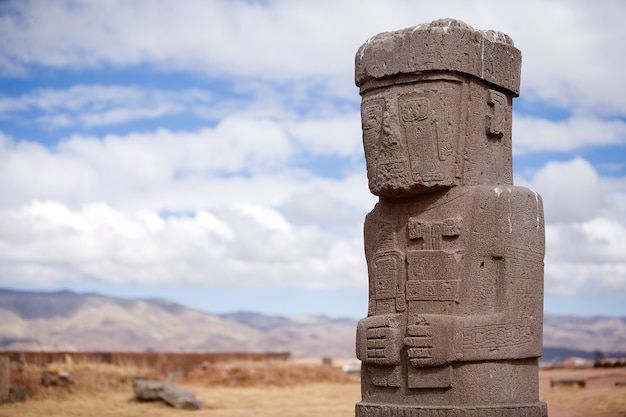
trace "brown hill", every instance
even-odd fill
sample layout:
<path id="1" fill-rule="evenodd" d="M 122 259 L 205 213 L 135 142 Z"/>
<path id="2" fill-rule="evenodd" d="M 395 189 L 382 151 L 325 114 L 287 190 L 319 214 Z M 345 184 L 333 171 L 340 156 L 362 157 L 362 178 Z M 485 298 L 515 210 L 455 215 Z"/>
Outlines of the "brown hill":
<path id="1" fill-rule="evenodd" d="M 169 301 L 157 299 L 122 299 L 93 294 L 79 294 L 67 291 L 57 292 L 27 292 L 0 290 L 0 350 L 63 350 L 100 351 L 251 352 L 289 351 L 296 356 L 354 357 L 354 338 L 356 321 L 349 319 L 334 319 L 318 316 L 288 318 L 249 313 L 237 313 L 220 316 L 185 307 Z"/>
<path id="2" fill-rule="evenodd" d="M 349 358 L 354 356 L 354 343 L 356 319 L 335 319 L 322 316 L 294 317 L 271 316 L 248 312 L 219 315 L 210 314 L 162 299 L 122 299 L 93 294 L 79 294 L 67 291 L 55 292 L 25 292 L 0 289 L 0 350 L 40 350 L 209 352 L 290 352 L 295 356 L 338 357 Z M 607 356 L 620 355 L 626 353 L 626 318 L 606 317 L 579 317 L 546 315 L 544 319 L 544 360 L 552 360 L 573 355 L 592 357 L 601 353 Z"/>
<path id="3" fill-rule="evenodd" d="M 544 320 L 544 357 L 549 360 L 563 359 L 568 356 L 580 356 L 590 358 L 597 356 L 618 357 L 626 356 L 626 318 L 612 317 L 585 317 L 567 316 L 545 315 Z"/>

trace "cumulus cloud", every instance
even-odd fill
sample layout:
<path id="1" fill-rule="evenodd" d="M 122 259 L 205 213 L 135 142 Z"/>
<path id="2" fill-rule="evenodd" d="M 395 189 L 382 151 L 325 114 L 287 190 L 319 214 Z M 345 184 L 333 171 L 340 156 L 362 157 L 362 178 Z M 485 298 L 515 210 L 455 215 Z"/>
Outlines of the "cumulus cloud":
<path id="1" fill-rule="evenodd" d="M 209 105 L 212 95 L 207 91 L 192 89 L 180 91 L 148 90 L 134 86 L 104 85 L 76 85 L 66 89 L 42 89 L 29 92 L 19 96 L 0 96 L 0 117 L 33 121 L 48 127 L 59 127 L 78 126 L 89 127 L 127 123 L 137 120 L 158 118 L 168 115 L 192 111 L 194 107 Z"/>
<path id="2" fill-rule="evenodd" d="M 292 162 L 304 148 L 306 130 L 297 130 L 298 122 L 260 119 L 227 118 L 214 127 L 191 132 L 166 130 L 99 137 L 74 135 L 51 149 L 34 142 L 16 140 L 0 134 L 0 186 L 7 191 L 0 196 L 0 266 L 4 282 L 32 282 L 51 286 L 81 280 L 108 283 L 132 283 L 144 285 L 162 285 L 233 286 L 247 288 L 263 285 L 327 288 L 365 285 L 361 230 L 364 213 L 373 206 L 364 175 L 350 167 L 338 178 L 325 178 Z M 330 143 L 317 151 L 324 155 L 333 154 L 352 159 L 356 149 L 332 148 Z"/>
<path id="3" fill-rule="evenodd" d="M 56 149 L 51 150 L 37 143 L 25 141 L 16 142 L 4 135 L 0 144 L 4 156 L 0 168 L 0 181 L 8 192 L 0 200 L 10 201 L 39 196 L 46 198 L 70 198 L 93 199 L 111 197 L 111 193 L 132 192 L 140 188 L 149 188 L 161 186 L 170 181 L 196 177 L 211 177 L 219 174 L 230 175 L 247 175 L 275 170 L 284 166 L 287 160 L 293 153 L 293 146 L 280 126 L 271 120 L 241 120 L 226 119 L 213 129 L 208 128 L 193 132 L 175 132 L 164 130 L 146 133 L 133 133 L 126 135 L 108 135 L 103 138 L 76 136 L 60 143 Z"/>
<path id="4" fill-rule="evenodd" d="M 604 203 L 603 196 L 600 189 L 600 179 L 598 174 L 589 162 L 581 158 L 565 162 L 549 162 L 541 169 L 535 173 L 530 186 L 544 197 L 544 206 L 546 222 L 551 223 L 560 223 L 577 222 L 589 220 L 600 214 L 600 209 Z"/>
<path id="5" fill-rule="evenodd" d="M 376 201 L 368 192 L 362 155 L 357 91 L 353 83 L 354 52 L 370 36 L 448 16 L 458 18 L 479 29 L 497 29 L 510 35 L 523 53 L 522 94 L 528 103 L 562 111 L 566 119 L 549 120 L 549 115 L 514 115 L 514 152 L 518 155 L 544 156 L 609 145 L 626 145 L 626 84 L 619 82 L 626 55 L 616 51 L 617 40 L 626 38 L 625 3 L 618 0 L 596 3 L 581 0 L 548 2 L 532 0 L 502 6 L 498 0 L 437 2 L 392 0 L 382 6 L 374 0 L 297 2 L 289 1 L 189 1 L 182 4 L 166 1 L 127 2 L 7 1 L 0 4 L 0 77 L 20 82 L 42 71 L 64 76 L 89 69 L 91 79 L 114 70 L 118 76 L 127 68 L 161 77 L 184 74 L 186 87 L 197 81 L 198 89 L 114 79 L 112 83 L 75 84 L 40 81 L 31 90 L 9 89 L 0 96 L 0 119 L 14 126 L 45 127 L 17 139 L 9 127 L 0 134 L 0 276 L 7 280 L 55 285 L 78 280 L 153 285 L 180 283 L 202 286 L 301 286 L 313 288 L 366 285 L 361 229 L 363 217 Z M 613 178 L 602 177 L 587 158 L 548 162 L 524 181 L 543 195 L 547 222 L 546 289 L 548 294 L 596 293 L 624 297 L 624 238 L 626 231 L 626 180 L 617 161 Z M 194 118 L 194 126 L 174 127 L 163 120 L 171 116 Z M 339 166 L 332 175 L 324 175 L 322 167 L 328 160 Z M 105 128 L 118 133 L 102 134 Z"/>
<path id="6" fill-rule="evenodd" d="M 6 70 L 35 62 L 43 65 L 55 67 L 98 67 L 108 64 L 128 66 L 146 62 L 168 67 L 189 68 L 214 74 L 248 74 L 250 70 L 275 77 L 291 77 L 295 74 L 327 74 L 349 65 L 350 59 L 330 59 L 338 49 L 332 41 L 349 36 L 343 28 L 327 24 L 322 31 L 319 24 L 336 13 L 335 18 L 347 18 L 350 8 L 338 6 L 324 12 L 316 4 L 284 2 L 266 3 L 236 1 L 232 2 L 222 1 L 212 2 L 192 1 L 183 6 L 160 0 L 155 2 L 137 3 L 135 7 L 125 7 L 124 2 L 95 3 L 10 3 L 4 7 L 10 11 L 2 22 L 1 30 L 6 36 L 7 42 L 2 61 Z M 327 46 L 324 50 L 308 48 L 313 42 Z"/>
<path id="7" fill-rule="evenodd" d="M 464 20 L 478 29 L 497 29 L 509 34 L 524 52 L 523 89 L 530 99 L 550 101 L 560 106 L 606 114 L 623 114 L 626 110 L 622 97 L 626 94 L 624 83 L 618 83 L 626 57 L 615 51 L 615 41 L 626 37 L 626 29 L 620 20 L 626 10 L 626 5 L 618 0 L 603 2 L 602 7 L 582 0 L 563 2 L 526 1 L 508 5 L 503 11 L 501 2 L 489 0 L 475 2 L 455 1 L 445 3 L 390 1 L 382 9 L 377 1 L 319 1 L 314 3 L 283 1 L 257 2 L 231 1 L 189 1 L 182 5 L 164 1 L 139 2 L 130 7 L 124 2 L 9 2 L 4 4 L 0 28 L 3 42 L 0 55 L 0 70 L 4 73 L 26 73 L 32 64 L 61 68 L 97 68 L 107 66 L 133 66 L 144 63 L 158 67 L 190 70 L 214 76 L 252 77 L 280 82 L 305 78 L 324 79 L 333 87 L 351 85 L 353 57 L 360 44 L 374 34 L 449 16 Z M 337 95 L 353 94 L 353 90 L 340 88 Z"/>
<path id="8" fill-rule="evenodd" d="M 626 122 L 620 119 L 602 119 L 591 116 L 577 116 L 564 120 L 550 120 L 545 118 L 520 115 L 516 113 L 513 124 L 514 150 L 519 155 L 533 152 L 548 151 L 567 151 L 576 150 L 588 146 L 626 145 Z"/>
<path id="9" fill-rule="evenodd" d="M 297 143 L 307 151 L 320 155 L 354 156 L 362 152 L 360 124 L 360 113 L 356 112 L 351 112 L 344 114 L 323 118 L 316 118 L 293 121 L 286 123 L 288 132 L 292 134 Z"/>
<path id="10" fill-rule="evenodd" d="M 230 286 L 248 288 L 270 285 L 281 286 L 295 285 L 307 288 L 327 288 L 364 285 L 365 269 L 360 239 L 348 236 L 338 236 L 310 225 L 296 226 L 289 224 L 280 212 L 268 207 L 249 204 L 218 207 L 211 211 L 201 210 L 191 214 L 165 217 L 154 211 L 121 212 L 104 203 L 87 204 L 75 211 L 55 201 L 35 201 L 14 211 L 2 210 L 0 218 L 0 266 L 5 282 L 32 281 L 46 286 L 57 285 L 81 279 L 89 279 L 101 282 L 152 285 L 193 285 L 199 287 Z"/>
<path id="11" fill-rule="evenodd" d="M 596 296 L 606 296 L 626 298 L 626 219 L 624 212 L 624 204 L 626 200 L 626 178 L 610 179 L 601 177 L 587 160 L 580 158 L 564 162 L 549 162 L 535 174 L 530 182 L 524 185 L 530 186 L 542 195 L 545 209 L 546 229 L 545 285 L 547 295 L 571 295 L 584 293 Z"/>
<path id="12" fill-rule="evenodd" d="M 291 114 L 284 114 L 280 117 L 259 117 L 233 114 L 220 120 L 216 126 L 190 131 L 157 130 L 148 132 L 98 136 L 72 135 L 51 148 L 34 141 L 16 140 L 0 133 L 0 184 L 7 192 L 0 195 L 0 205 L 24 204 L 36 198 L 67 202 L 75 207 L 84 201 L 114 201 L 118 204 L 140 197 L 149 203 L 161 192 L 167 199 L 175 195 L 175 199 L 200 208 L 202 203 L 242 193 L 239 199 L 251 198 L 253 202 L 265 191 L 275 203 L 287 200 L 292 191 L 281 191 L 281 187 L 287 190 L 298 189 L 303 192 L 302 183 L 325 188 L 330 194 L 338 183 L 354 182 L 355 171 L 364 169 L 357 112 L 308 119 Z M 337 181 L 321 178 L 315 170 L 315 158 L 335 157 L 342 177 Z M 367 192 L 363 181 L 359 181 L 360 192 Z M 204 191 L 203 187 L 215 191 L 213 198 Z M 343 194 L 354 196 L 355 192 L 344 189 Z M 364 199 L 356 196 L 359 205 Z"/>
<path id="13" fill-rule="evenodd" d="M 615 52 L 616 40 L 626 38 L 626 28 L 620 21 L 626 7 L 625 3 L 615 0 L 604 2 L 600 8 L 582 0 L 569 2 L 538 3 L 528 7 L 539 7 L 542 15 L 538 18 L 519 19 L 519 25 L 527 25 L 532 20 L 533 29 L 524 31 L 519 38 L 515 38 L 518 46 L 522 47 L 524 52 L 524 64 L 523 81 L 525 93 L 530 98 L 546 101 L 563 108 L 567 108 L 576 113 L 587 113 L 608 116 L 623 115 L 626 111 L 626 105 L 621 98 L 626 92 L 626 86 L 621 82 L 616 82 L 619 78 L 619 69 L 626 65 L 626 55 Z"/>
<path id="14" fill-rule="evenodd" d="M 548 225 L 546 229 L 546 236 L 547 250 L 545 264 L 545 275 L 546 295 L 562 295 L 585 294 L 596 296 L 606 296 L 626 299 L 626 257 L 623 252 L 626 244 L 626 229 L 625 224 L 603 218 L 597 218 L 579 223 Z"/>
<path id="15" fill-rule="evenodd" d="M 353 207 L 347 205 L 346 202 L 333 197 L 324 189 L 319 188 L 309 190 L 300 192 L 294 194 L 285 202 L 284 209 L 291 220 L 297 223 L 329 225 L 344 224 L 348 224 L 352 225 L 359 224 L 365 219 L 358 218 L 354 219 L 355 211 Z"/>

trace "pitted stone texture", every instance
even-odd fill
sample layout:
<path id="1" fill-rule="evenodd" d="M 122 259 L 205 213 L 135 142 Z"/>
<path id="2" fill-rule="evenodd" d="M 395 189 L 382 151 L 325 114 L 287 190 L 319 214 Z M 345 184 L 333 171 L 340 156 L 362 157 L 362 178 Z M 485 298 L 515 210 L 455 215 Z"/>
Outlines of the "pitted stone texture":
<path id="1" fill-rule="evenodd" d="M 490 30 L 486 31 L 475 30 L 464 22 L 452 19 L 442 19 L 430 23 L 398 31 L 381 33 L 371 38 L 361 46 L 356 55 L 356 83 L 362 90 L 367 88 L 366 84 L 370 81 L 400 74 L 413 74 L 426 71 L 451 71 L 470 75 L 507 90 L 515 96 L 519 95 L 521 62 L 521 54 L 507 35 Z"/>
<path id="2" fill-rule="evenodd" d="M 360 321 L 357 330 L 357 353 L 363 364 L 362 373 L 363 399 L 377 398 L 390 403 L 410 402 L 415 389 L 446 389 L 445 395 L 428 391 L 418 394 L 422 404 L 435 405 L 445 397 L 450 404 L 480 399 L 480 406 L 520 401 L 531 402 L 537 395 L 537 360 L 542 350 L 542 325 L 544 230 L 541 198 L 531 190 L 520 187 L 471 186 L 455 187 L 444 193 L 433 193 L 411 199 L 381 199 L 365 220 L 365 249 L 370 281 L 368 317 Z M 397 391 L 379 390 L 384 387 L 397 387 Z"/>
<path id="3" fill-rule="evenodd" d="M 204 404 L 199 400 L 195 398 L 191 392 L 174 386 L 165 382 L 136 379 L 133 383 L 133 387 L 136 399 L 140 401 L 150 401 L 161 400 L 173 407 L 179 409 L 199 410 L 204 408 Z"/>
<path id="4" fill-rule="evenodd" d="M 519 87 L 520 54 L 505 34 L 476 31 L 462 22 L 447 19 L 405 30 L 378 35 L 366 43 L 357 53 L 357 84 L 361 87 L 363 140 L 370 191 L 379 196 L 379 202 L 366 218 L 364 232 L 369 281 L 368 316 L 358 323 L 356 350 L 362 365 L 362 400 L 357 406 L 357 417 L 392 416 L 546 416 L 546 406 L 538 400 L 538 359 L 542 349 L 543 264 L 545 247 L 542 197 L 530 189 L 513 186 L 511 147 L 512 100 Z"/>
<path id="5" fill-rule="evenodd" d="M 404 197 L 460 185 L 511 185 L 513 180 L 511 135 L 512 125 L 512 96 L 492 89 L 487 84 L 467 75 L 439 72 L 417 76 L 411 82 L 393 84 L 364 92 L 361 106 L 363 139 L 367 168 L 369 188 L 373 194 L 388 197 Z"/>
<path id="6" fill-rule="evenodd" d="M 357 415 L 364 417 L 543 417 L 547 416 L 547 407 L 545 403 L 539 404 L 519 405 L 508 407 L 414 407 L 382 405 L 375 405 L 357 404 Z"/>

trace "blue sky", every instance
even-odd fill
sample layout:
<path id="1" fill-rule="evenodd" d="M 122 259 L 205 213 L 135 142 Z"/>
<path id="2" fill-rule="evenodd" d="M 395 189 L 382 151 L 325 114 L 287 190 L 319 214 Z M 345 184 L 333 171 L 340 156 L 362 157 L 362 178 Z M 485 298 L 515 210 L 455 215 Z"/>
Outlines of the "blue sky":
<path id="1" fill-rule="evenodd" d="M 0 287 L 36 290 L 72 289 L 125 297 L 163 297 L 215 313 L 246 310 L 285 315 L 321 314 L 359 318 L 367 313 L 367 274 L 363 252 L 362 223 L 377 199 L 368 192 L 361 140 L 358 90 L 354 85 L 354 53 L 370 36 L 446 17 L 458 18 L 478 29 L 495 29 L 510 35 L 523 55 L 521 96 L 514 101 L 513 135 L 515 182 L 543 194 L 546 215 L 545 312 L 558 314 L 626 316 L 626 84 L 623 80 L 626 2 L 620 1 L 385 1 L 363 0 L 273 1 L 6 1 L 0 5 Z"/>

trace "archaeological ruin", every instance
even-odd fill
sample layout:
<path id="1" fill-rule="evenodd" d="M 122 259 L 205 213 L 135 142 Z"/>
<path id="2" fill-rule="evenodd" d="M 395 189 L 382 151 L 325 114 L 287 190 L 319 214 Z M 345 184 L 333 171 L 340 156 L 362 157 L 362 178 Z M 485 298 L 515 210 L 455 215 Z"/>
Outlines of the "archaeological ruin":
<path id="1" fill-rule="evenodd" d="M 356 406 L 357 417 L 453 417 L 546 417 L 547 406 L 538 400 L 538 359 L 542 351 L 544 223 L 541 197 L 531 189 L 513 186 L 511 131 L 513 98 L 520 94 L 521 54 L 508 36 L 500 32 L 476 30 L 459 20 L 444 19 L 402 30 L 378 34 L 365 42 L 356 53 L 356 83 L 360 90 L 363 140 L 369 188 L 380 200 L 366 218 L 364 230 L 369 282 L 368 315 L 358 323 L 356 349 L 362 364 L 362 400 Z"/>

